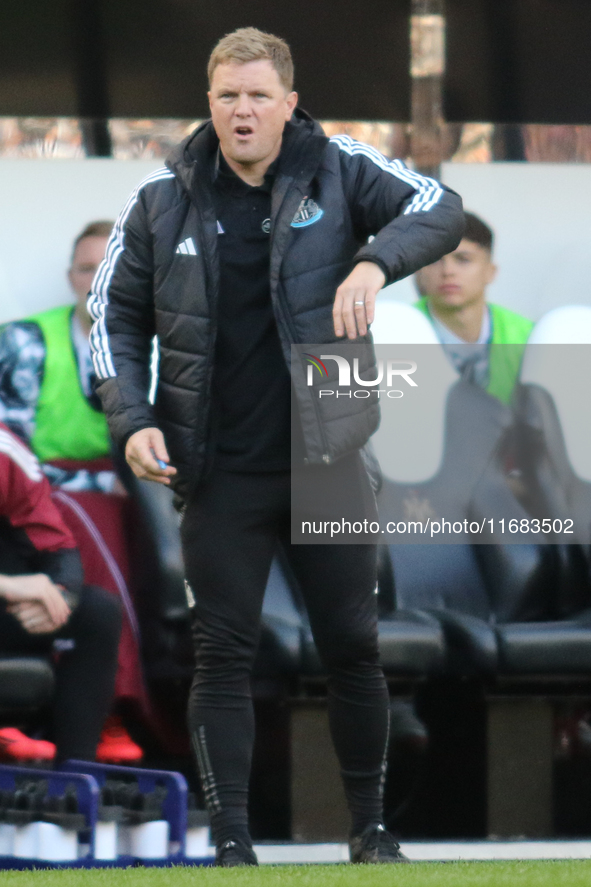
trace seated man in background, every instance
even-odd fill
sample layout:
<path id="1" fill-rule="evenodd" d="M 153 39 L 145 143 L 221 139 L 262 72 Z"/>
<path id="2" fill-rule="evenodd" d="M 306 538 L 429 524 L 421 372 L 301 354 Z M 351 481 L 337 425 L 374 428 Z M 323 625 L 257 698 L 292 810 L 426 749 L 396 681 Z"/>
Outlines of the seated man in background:
<path id="1" fill-rule="evenodd" d="M 505 403 L 510 402 L 519 371 L 523 348 L 490 348 L 496 345 L 524 346 L 533 327 L 533 323 L 524 317 L 503 307 L 486 302 L 486 287 L 496 278 L 497 269 L 492 259 L 494 235 L 491 228 L 474 214 L 465 211 L 465 233 L 457 249 L 432 264 L 421 269 L 415 275 L 415 282 L 421 298 L 417 305 L 431 320 L 438 336 L 451 361 L 462 375 Z"/>
<path id="2" fill-rule="evenodd" d="M 33 454 L 5 426 L 0 424 L 0 655 L 57 655 L 52 735 L 56 744 L 30 739 L 13 727 L 0 729 L 0 758 L 14 762 L 32 758 L 62 761 L 69 758 L 94 760 L 98 741 L 113 695 L 121 621 L 120 604 L 116 597 L 100 588 L 84 585 L 81 561 L 74 541 L 51 497 L 50 486 Z"/>
<path id="3" fill-rule="evenodd" d="M 110 437 L 99 399 L 94 392 L 94 376 L 89 343 L 91 323 L 86 307 L 86 297 L 97 269 L 104 257 L 113 221 L 93 221 L 85 226 L 74 241 L 67 277 L 75 302 L 41 312 L 29 318 L 6 324 L 0 331 L 0 421 L 32 448 L 56 493 L 55 502 L 79 547 L 87 581 L 117 594 L 125 605 L 115 695 L 118 700 L 133 701 L 145 716 L 149 706 L 143 682 L 139 657 L 139 635 L 134 608 L 129 592 L 128 505 L 120 494 L 125 491 L 112 466 Z M 114 716 L 107 724 L 99 750 L 99 760 L 132 764 L 142 759 L 142 750 L 124 730 L 119 717 Z"/>
<path id="4" fill-rule="evenodd" d="M 86 297 L 97 269 L 104 256 L 112 225 L 112 221 L 97 221 L 87 225 L 74 241 L 71 265 L 68 271 L 68 281 L 77 302 L 44 311 L 27 319 L 6 324 L 0 332 L 0 420 L 32 447 L 52 485 L 67 490 L 98 490 L 111 493 L 118 481 L 113 471 L 64 468 L 51 464 L 63 460 L 86 461 L 110 457 L 110 442 L 107 426 L 98 398 L 93 391 L 94 376 L 88 340 L 91 324 L 86 308 Z"/>

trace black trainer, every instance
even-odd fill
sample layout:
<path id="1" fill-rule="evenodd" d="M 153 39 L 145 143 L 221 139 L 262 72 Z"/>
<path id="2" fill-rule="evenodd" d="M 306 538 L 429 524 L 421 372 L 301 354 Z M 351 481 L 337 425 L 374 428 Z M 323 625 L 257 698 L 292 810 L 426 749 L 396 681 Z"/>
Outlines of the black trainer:
<path id="1" fill-rule="evenodd" d="M 350 858 L 352 863 L 373 864 L 402 863 L 409 863 L 408 858 L 401 852 L 400 847 L 393 837 L 384 827 L 381 823 L 368 825 L 359 835 L 350 838 Z"/>
<path id="2" fill-rule="evenodd" d="M 216 849 L 215 865 L 223 867 L 248 866 L 258 866 L 258 861 L 252 847 L 239 841 L 232 840 L 228 840 L 220 847 Z"/>

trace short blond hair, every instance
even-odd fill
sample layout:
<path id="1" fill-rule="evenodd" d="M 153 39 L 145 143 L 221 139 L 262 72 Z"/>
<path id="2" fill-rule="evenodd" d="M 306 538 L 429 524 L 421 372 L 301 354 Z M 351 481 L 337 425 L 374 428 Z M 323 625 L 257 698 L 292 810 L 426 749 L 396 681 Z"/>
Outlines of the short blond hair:
<path id="1" fill-rule="evenodd" d="M 248 62 L 265 59 L 269 60 L 276 71 L 282 84 L 287 92 L 291 92 L 293 88 L 294 68 L 289 46 L 283 39 L 253 27 L 238 29 L 222 38 L 214 48 L 209 59 L 207 70 L 209 82 L 211 84 L 215 68 L 221 64 L 233 63 L 244 64 Z"/>
<path id="2" fill-rule="evenodd" d="M 71 262 L 73 262 L 76 250 L 80 242 L 85 239 L 91 237 L 109 237 L 113 228 L 115 223 L 110 220 L 99 220 L 88 223 L 75 239 L 73 244 Z"/>

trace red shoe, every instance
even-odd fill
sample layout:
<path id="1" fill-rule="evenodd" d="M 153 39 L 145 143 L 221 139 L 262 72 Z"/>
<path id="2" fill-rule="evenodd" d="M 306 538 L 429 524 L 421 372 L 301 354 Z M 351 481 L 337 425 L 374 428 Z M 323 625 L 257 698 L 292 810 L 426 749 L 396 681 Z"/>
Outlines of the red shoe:
<path id="1" fill-rule="evenodd" d="M 29 738 L 18 729 L 9 727 L 0 729 L 0 759 L 9 762 L 38 761 L 52 761 L 56 754 L 56 746 L 51 742 Z"/>
<path id="2" fill-rule="evenodd" d="M 96 756 L 97 762 L 106 763 L 133 764 L 142 760 L 143 750 L 131 738 L 123 726 L 120 718 L 116 716 L 110 716 L 105 723 L 97 749 Z"/>

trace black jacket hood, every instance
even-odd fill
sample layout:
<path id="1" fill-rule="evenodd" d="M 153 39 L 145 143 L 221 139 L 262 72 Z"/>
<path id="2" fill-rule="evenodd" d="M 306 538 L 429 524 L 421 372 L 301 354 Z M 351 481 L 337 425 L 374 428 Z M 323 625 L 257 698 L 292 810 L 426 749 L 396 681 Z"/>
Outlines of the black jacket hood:
<path id="1" fill-rule="evenodd" d="M 209 118 L 193 131 L 190 135 L 171 151 L 165 161 L 166 165 L 177 177 L 189 192 L 191 189 L 191 182 L 196 169 L 209 162 L 219 146 L 219 141 L 212 122 Z M 317 149 L 314 153 L 319 156 L 328 140 L 319 123 L 315 121 L 302 109 L 296 108 L 290 120 L 285 124 L 280 159 L 280 171 L 292 176 L 298 171 L 298 158 L 304 145 L 309 149 L 314 142 Z"/>

